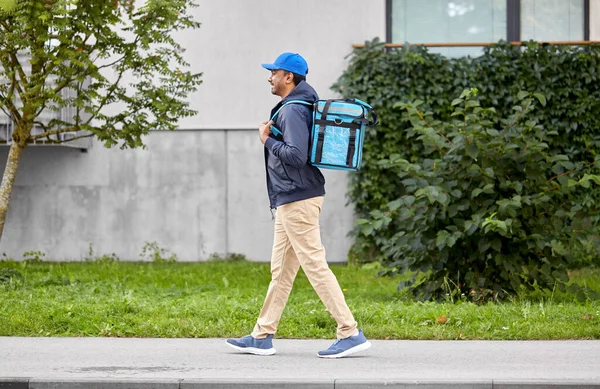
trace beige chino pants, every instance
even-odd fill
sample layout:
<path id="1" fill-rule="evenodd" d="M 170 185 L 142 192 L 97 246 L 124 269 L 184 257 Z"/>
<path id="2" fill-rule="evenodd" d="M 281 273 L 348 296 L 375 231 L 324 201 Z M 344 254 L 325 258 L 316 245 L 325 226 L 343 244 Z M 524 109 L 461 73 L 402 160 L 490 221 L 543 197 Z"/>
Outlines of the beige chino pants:
<path id="1" fill-rule="evenodd" d="M 291 291 L 296 275 L 301 265 L 312 286 L 325 306 L 337 323 L 337 338 L 345 338 L 354 334 L 357 329 L 357 324 L 346 302 L 338 281 L 326 262 L 326 253 L 321 241 L 319 221 L 323 200 L 322 196 L 283 205 L 277 208 L 274 231 L 274 241 L 271 260 L 271 269 L 272 277 L 262 309 L 252 334 L 256 338 L 264 338 L 269 334 L 276 333 L 279 322 Z"/>

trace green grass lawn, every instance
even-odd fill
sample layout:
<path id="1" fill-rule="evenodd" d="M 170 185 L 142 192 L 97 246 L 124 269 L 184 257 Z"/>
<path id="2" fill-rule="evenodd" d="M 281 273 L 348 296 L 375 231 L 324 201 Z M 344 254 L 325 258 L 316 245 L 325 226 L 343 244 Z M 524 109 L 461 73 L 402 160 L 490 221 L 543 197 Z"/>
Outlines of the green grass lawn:
<path id="1" fill-rule="evenodd" d="M 117 262 L 43 263 L 1 261 L 0 266 L 0 336 L 103 336 L 126 337 L 234 337 L 246 335 L 252 330 L 270 280 L 269 264 L 242 261 L 191 263 L 139 263 Z M 411 301 L 395 290 L 400 278 L 376 278 L 376 268 L 335 265 L 333 269 L 345 293 L 347 301 L 357 320 L 369 338 L 380 339 L 600 339 L 600 301 L 578 302 L 570 296 L 555 294 L 542 297 L 524 297 L 500 304 L 477 305 L 470 303 L 422 303 Z M 276 336 L 283 338 L 334 338 L 336 325 L 312 289 L 304 274 L 300 271 Z M 572 279 L 600 292 L 600 269 L 575 272 Z"/>

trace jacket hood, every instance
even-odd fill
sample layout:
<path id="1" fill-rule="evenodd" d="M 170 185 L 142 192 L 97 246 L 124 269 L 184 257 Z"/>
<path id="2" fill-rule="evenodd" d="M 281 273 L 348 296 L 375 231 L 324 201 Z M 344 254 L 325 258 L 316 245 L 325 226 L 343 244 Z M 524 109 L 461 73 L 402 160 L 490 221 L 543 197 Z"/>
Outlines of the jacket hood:
<path id="1" fill-rule="evenodd" d="M 313 102 L 319 99 L 318 95 L 314 88 L 304 81 L 301 81 L 290 93 L 290 94 L 280 101 L 282 104 L 290 100 L 301 100 L 311 102 Z"/>

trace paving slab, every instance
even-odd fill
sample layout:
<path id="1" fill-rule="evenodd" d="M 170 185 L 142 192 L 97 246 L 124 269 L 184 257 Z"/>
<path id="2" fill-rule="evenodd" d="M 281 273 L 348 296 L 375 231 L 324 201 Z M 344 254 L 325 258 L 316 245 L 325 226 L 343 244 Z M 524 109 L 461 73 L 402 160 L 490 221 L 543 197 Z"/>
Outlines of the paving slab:
<path id="1" fill-rule="evenodd" d="M 253 388 L 407 388 L 411 387 L 428 388 L 506 389 L 527 388 L 600 388 L 600 340 L 548 341 L 396 341 L 372 340 L 372 348 L 358 355 L 340 359 L 319 359 L 315 353 L 330 346 L 331 340 L 308 340 L 274 339 L 277 354 L 270 356 L 257 356 L 242 354 L 228 347 L 223 339 L 72 338 L 34 338 L 0 337 L 0 389 L 106 388 L 110 389 L 183 388 L 191 389 L 248 387 Z"/>

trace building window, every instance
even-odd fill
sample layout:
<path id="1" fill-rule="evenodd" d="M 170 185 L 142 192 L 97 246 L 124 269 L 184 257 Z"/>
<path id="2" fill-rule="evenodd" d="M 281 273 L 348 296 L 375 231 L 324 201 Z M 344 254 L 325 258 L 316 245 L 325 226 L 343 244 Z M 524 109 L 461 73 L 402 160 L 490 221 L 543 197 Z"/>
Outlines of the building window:
<path id="1" fill-rule="evenodd" d="M 434 43 L 441 44 L 464 43 L 483 43 L 496 42 L 500 40 L 517 41 L 535 40 L 540 41 L 577 41 L 589 39 L 589 0 L 411 0 L 387 0 L 387 41 L 391 43 Z M 431 47 L 429 51 L 450 56 L 480 55 L 481 47 Z"/>
<path id="2" fill-rule="evenodd" d="M 521 0 L 520 18 L 521 28 L 521 40 L 552 41 L 579 41 L 584 40 L 584 0 Z"/>

